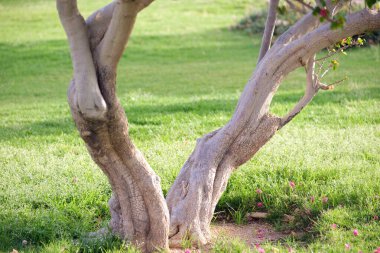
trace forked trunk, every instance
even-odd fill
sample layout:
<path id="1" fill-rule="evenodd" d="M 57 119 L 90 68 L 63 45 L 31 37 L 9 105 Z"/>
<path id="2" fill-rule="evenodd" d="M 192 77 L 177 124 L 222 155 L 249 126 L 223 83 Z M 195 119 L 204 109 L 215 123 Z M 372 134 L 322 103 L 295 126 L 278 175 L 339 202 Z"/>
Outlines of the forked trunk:
<path id="1" fill-rule="evenodd" d="M 314 17 L 311 13 L 306 15 L 278 39 L 271 49 L 270 48 L 278 0 L 272 0 L 267 21 L 267 28 L 263 37 L 263 45 L 256 70 L 243 91 L 231 120 L 223 127 L 199 139 L 193 152 L 184 165 L 168 194 L 166 202 L 162 193 L 159 179 L 140 152 L 131 141 L 128 134 L 128 123 L 125 113 L 116 96 L 116 75 L 117 65 L 133 28 L 138 13 L 154 0 L 117 0 L 97 11 L 85 22 L 77 9 L 76 0 L 57 0 L 57 6 L 62 24 L 69 39 L 74 70 L 74 78 L 70 86 L 68 95 L 71 112 L 77 127 L 92 157 L 108 178 L 111 185 L 113 194 L 109 202 L 111 214 L 110 227 L 114 233 L 138 246 L 144 252 L 152 252 L 159 249 L 168 249 L 168 237 L 172 245 L 179 246 L 185 237 L 190 237 L 195 243 L 206 244 L 211 238 L 209 227 L 215 207 L 226 187 L 229 178 L 233 170 L 248 160 L 282 127 L 286 124 L 308 104 L 320 88 L 324 87 L 314 72 L 315 54 L 322 49 L 346 37 L 361 33 L 380 29 L 380 11 L 364 10 L 350 15 L 343 30 L 331 30 L 329 24 L 319 25 L 318 17 Z M 282 80 L 288 73 L 301 66 L 305 67 L 307 74 L 305 95 L 285 117 L 273 116 L 269 114 L 269 106 L 276 91 Z M 334 1 L 326 1 L 331 5 Z"/>

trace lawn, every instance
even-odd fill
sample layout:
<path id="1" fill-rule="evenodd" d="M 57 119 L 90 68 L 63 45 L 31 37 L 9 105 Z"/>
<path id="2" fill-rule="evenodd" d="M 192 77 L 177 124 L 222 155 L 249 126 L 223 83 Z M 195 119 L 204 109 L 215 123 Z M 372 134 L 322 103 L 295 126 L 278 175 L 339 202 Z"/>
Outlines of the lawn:
<path id="1" fill-rule="evenodd" d="M 111 193 L 107 179 L 91 160 L 71 118 L 66 99 L 66 91 L 72 72 L 68 45 L 56 13 L 54 0 L 1 0 L 0 6 L 0 251 L 9 252 L 14 248 L 22 252 L 67 252 L 107 250 L 113 252 L 123 248 L 117 239 L 111 238 L 97 245 L 85 242 L 86 233 L 105 226 L 109 218 L 107 202 Z M 278 230 L 307 231 L 303 237 L 290 237 L 286 240 L 262 245 L 270 253 L 273 246 L 286 253 L 289 246 L 300 252 L 346 252 L 345 244 L 350 244 L 350 252 L 371 252 L 380 245 L 380 221 L 375 219 L 380 213 L 380 91 L 379 82 L 380 46 L 373 46 L 350 51 L 348 56 L 342 57 L 340 68 L 329 77 L 334 80 L 347 75 L 349 80 L 332 91 L 321 92 L 307 108 L 282 130 L 250 161 L 234 173 L 217 207 L 218 213 L 231 213 L 236 222 L 245 222 L 237 218 L 255 210 L 270 212 L 269 220 Z M 167 192 L 182 165 L 194 147 L 196 138 L 225 124 L 230 118 L 243 87 L 253 71 L 259 51 L 260 36 L 230 31 L 229 27 L 254 9 L 262 8 L 261 0 L 255 7 L 249 0 L 197 0 L 189 1 L 161 0 L 155 2 L 140 15 L 127 50 L 119 66 L 118 79 L 118 95 L 123 104 L 129 120 L 131 136 L 162 180 L 163 191 Z M 300 70 L 289 76 L 280 88 L 272 104 L 272 112 L 281 115 L 287 112 L 303 93 L 305 78 L 304 71 Z M 108 2 L 100 0 L 80 0 L 79 4 L 84 16 Z M 231 252 L 237 251 L 242 245 L 228 246 L 222 242 L 214 251 L 236 247 Z M 285 213 L 296 217 L 291 223 L 282 221 Z M 353 236 L 353 229 L 358 229 L 359 236 Z M 257 209 L 257 202 L 262 202 L 264 207 Z M 292 191 L 289 181 L 296 183 Z"/>

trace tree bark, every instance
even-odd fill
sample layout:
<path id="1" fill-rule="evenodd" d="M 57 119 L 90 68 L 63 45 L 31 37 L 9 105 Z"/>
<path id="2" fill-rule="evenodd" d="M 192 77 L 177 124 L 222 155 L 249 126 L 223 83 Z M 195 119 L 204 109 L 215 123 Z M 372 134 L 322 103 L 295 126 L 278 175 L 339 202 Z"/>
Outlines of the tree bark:
<path id="1" fill-rule="evenodd" d="M 322 49 L 339 41 L 344 38 L 368 31 L 372 31 L 380 28 L 380 12 L 367 9 L 348 16 L 345 26 L 342 30 L 330 30 L 330 24 L 325 24 L 314 30 L 318 21 L 310 15 L 304 17 L 305 26 L 297 25 L 299 29 L 291 29 L 281 36 L 258 64 L 254 73 L 243 91 L 232 119 L 224 127 L 206 135 L 198 141 L 194 151 L 184 165 L 169 192 L 167 198 L 171 221 L 170 226 L 170 245 L 178 246 L 184 237 L 189 237 L 197 244 L 206 244 L 210 238 L 210 231 L 209 227 L 216 204 L 224 191 L 228 180 L 233 170 L 248 160 L 282 127 L 286 124 L 310 102 L 320 87 L 314 76 L 314 55 Z M 308 73 L 307 78 L 307 86 L 305 95 L 289 113 L 283 117 L 277 117 L 269 114 L 269 107 L 273 97 L 282 80 L 292 71 L 301 66 L 305 67 Z"/>
<path id="2" fill-rule="evenodd" d="M 159 177 L 155 174 L 148 164 L 139 150 L 131 142 L 128 134 L 127 121 L 123 109 L 118 102 L 115 103 L 108 108 L 105 120 L 89 120 L 84 118 L 78 110 L 74 101 L 76 90 L 76 85 L 74 80 L 70 86 L 69 95 L 69 102 L 74 120 L 82 138 L 85 142 L 90 154 L 93 159 L 107 176 L 112 187 L 113 195 L 109 202 L 112 219 L 111 217 L 110 227 L 114 233 L 124 239 L 132 242 L 136 245 L 143 251 L 151 252 L 159 248 L 168 249 L 167 241 L 168 233 L 169 217 L 167 208 L 164 197 L 161 190 Z"/>
<path id="3" fill-rule="evenodd" d="M 267 18 L 266 22 L 263 36 L 259 55 L 258 62 L 261 60 L 269 49 L 270 48 L 273 36 L 277 14 L 277 9 L 279 4 L 279 0 L 270 0 L 269 3 Z"/>
<path id="4" fill-rule="evenodd" d="M 148 5 L 151 1 L 118 0 L 94 13 L 85 23 L 77 8 L 76 0 L 57 0 L 57 7 L 70 44 L 74 70 L 74 76 L 68 92 L 68 99 L 74 121 L 93 159 L 107 176 L 112 187 L 113 195 L 109 202 L 111 213 L 110 227 L 112 232 L 124 239 L 133 242 L 142 252 L 152 252 L 159 249 L 168 249 L 169 212 L 161 189 L 159 177 L 153 171 L 141 153 L 132 143 L 128 134 L 128 123 L 125 113 L 116 96 L 116 73 L 117 65 L 130 35 L 138 12 Z"/>
<path id="5" fill-rule="evenodd" d="M 124 239 L 132 242 L 145 252 L 150 252 L 160 249 L 168 249 L 168 236 L 172 246 L 180 246 L 183 237 L 190 237 L 195 243 L 205 244 L 211 239 L 209 226 L 217 203 L 226 187 L 229 178 L 233 170 L 252 158 L 257 151 L 282 127 L 292 120 L 312 99 L 319 89 L 320 85 L 314 73 L 314 56 L 318 51 L 347 37 L 369 31 L 380 29 L 380 12 L 367 9 L 350 15 L 343 30 L 330 30 L 330 24 L 321 24 L 312 14 L 308 14 L 286 32 L 270 47 L 274 21 L 274 11 L 279 1 L 273 0 L 271 7 L 272 17 L 267 19 L 270 26 L 266 32 L 259 62 L 254 73 L 243 91 L 231 120 L 223 127 L 200 138 L 194 150 L 184 165 L 169 192 L 166 201 L 161 191 L 160 180 L 149 165 L 142 154 L 132 143 L 128 133 L 128 123 L 125 113 L 116 96 L 116 77 L 117 65 L 130 36 L 138 13 L 152 2 L 152 0 L 116 0 L 93 14 L 85 21 L 77 9 L 76 0 L 57 0 L 57 6 L 62 24 L 69 40 L 74 71 L 74 76 L 68 92 L 68 99 L 74 121 L 92 157 L 108 178 L 111 185 L 113 194 L 109 202 L 111 215 L 110 227 L 112 232 Z M 292 70 L 304 66 L 307 71 L 307 83 L 305 95 L 286 116 L 280 117 L 269 114 L 269 108 L 273 97 L 282 81 Z"/>

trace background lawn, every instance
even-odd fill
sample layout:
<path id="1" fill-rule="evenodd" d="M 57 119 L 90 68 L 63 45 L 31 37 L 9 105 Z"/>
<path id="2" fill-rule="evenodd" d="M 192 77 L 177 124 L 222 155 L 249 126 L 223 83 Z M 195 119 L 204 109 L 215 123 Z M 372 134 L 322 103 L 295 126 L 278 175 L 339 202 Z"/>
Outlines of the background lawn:
<path id="1" fill-rule="evenodd" d="M 0 251 L 8 252 L 14 248 L 24 252 L 96 251 L 103 248 L 113 252 L 123 248 L 120 241 L 111 238 L 99 244 L 85 242 L 84 235 L 105 226 L 109 218 L 107 202 L 111 192 L 106 178 L 91 160 L 74 126 L 66 100 L 66 91 L 72 72 L 68 46 L 55 9 L 55 0 L 1 0 L 0 6 Z M 270 221 L 279 229 L 307 231 L 306 236 L 263 246 L 269 251 L 274 246 L 284 252 L 289 245 L 301 252 L 344 252 L 346 243 L 350 244 L 352 252 L 371 252 L 380 245 L 380 221 L 373 218 L 380 215 L 380 90 L 379 84 L 380 47 L 374 46 L 352 51 L 342 59 L 340 69 L 331 75 L 331 81 L 347 75 L 349 80 L 333 91 L 321 92 L 305 110 L 283 129 L 250 161 L 234 174 L 217 208 L 217 212 L 233 214 L 237 222 L 241 222 L 238 217 L 257 209 L 256 202 L 263 202 L 265 210 L 270 213 Z M 231 32 L 228 28 L 245 15 L 264 6 L 260 1 L 254 8 L 249 0 L 159 0 L 141 13 L 127 50 L 119 66 L 118 81 L 118 93 L 129 119 L 131 136 L 162 180 L 163 191 L 167 192 L 182 165 L 194 147 L 196 138 L 225 124 L 231 116 L 240 93 L 254 68 L 259 48 L 260 36 L 250 36 L 242 32 Z M 300 69 L 287 78 L 274 99 L 271 111 L 280 115 L 286 113 L 303 94 L 305 75 Z M 80 8 L 85 16 L 108 1 L 102 0 L 80 0 Z M 285 224 L 282 220 L 284 213 L 296 216 L 295 222 Z M 232 247 L 234 252 L 244 246 L 227 246 L 220 244 L 215 251 Z M 289 186 L 289 180 L 297 184 L 293 191 Z M 353 229 L 358 229 L 359 236 L 353 237 Z M 28 246 L 22 246 L 22 240 L 28 240 Z M 322 203 L 322 197 L 328 197 L 327 203 Z M 264 192 L 260 195 L 255 192 L 258 188 Z M 331 224 L 338 224 L 336 229 L 331 228 Z"/>

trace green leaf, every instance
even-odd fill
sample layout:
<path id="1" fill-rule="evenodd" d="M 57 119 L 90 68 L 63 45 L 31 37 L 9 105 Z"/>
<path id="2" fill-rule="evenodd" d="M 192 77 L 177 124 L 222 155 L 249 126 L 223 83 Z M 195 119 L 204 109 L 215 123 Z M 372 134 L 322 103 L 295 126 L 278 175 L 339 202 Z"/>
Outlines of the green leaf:
<path id="1" fill-rule="evenodd" d="M 360 38 L 359 39 L 358 37 L 357 42 L 359 45 L 363 45 L 365 41 L 364 39 Z"/>
<path id="2" fill-rule="evenodd" d="M 346 39 L 346 43 L 347 45 L 351 45 L 352 43 L 352 37 L 347 37 Z"/>
<path id="3" fill-rule="evenodd" d="M 278 13 L 282 15 L 285 15 L 287 12 L 287 8 L 284 6 L 278 6 L 277 9 Z"/>
<path id="4" fill-rule="evenodd" d="M 314 8 L 312 12 L 312 13 L 314 16 L 318 15 L 321 9 L 321 8 L 317 6 L 317 7 Z"/>
<path id="5" fill-rule="evenodd" d="M 366 5 L 370 8 L 377 2 L 379 1 L 377 0 L 365 0 Z"/>
<path id="6" fill-rule="evenodd" d="M 336 60 L 332 60 L 331 63 L 332 69 L 335 70 L 338 68 L 339 64 L 340 63 Z"/>
<path id="7" fill-rule="evenodd" d="M 331 29 L 343 28 L 345 21 L 345 15 L 342 13 L 338 13 L 334 18 L 333 22 L 331 22 Z"/>

